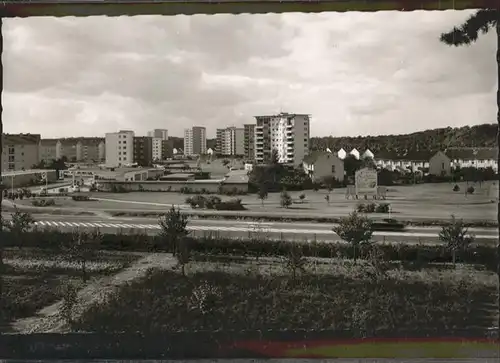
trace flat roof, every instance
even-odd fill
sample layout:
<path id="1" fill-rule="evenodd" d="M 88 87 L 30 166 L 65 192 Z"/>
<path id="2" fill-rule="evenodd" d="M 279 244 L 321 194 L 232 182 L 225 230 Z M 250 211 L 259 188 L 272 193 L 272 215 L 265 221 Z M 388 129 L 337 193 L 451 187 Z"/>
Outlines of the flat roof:
<path id="1" fill-rule="evenodd" d="M 339 12 L 356 11 L 372 12 L 379 11 L 450 10 L 479 9 L 495 9 L 500 7 L 500 2 L 496 0 L 395 0 L 317 0 L 313 1 L 293 0 L 219 0 L 215 2 L 208 0 L 172 0 L 168 1 L 148 0 L 115 0 L 111 1 L 97 0 L 32 0 L 28 2 L 13 0 L 4 0 L 0 5 L 0 16 L 5 18 L 14 17 L 47 16 L 93 16 L 97 15 L 118 16 L 151 15 L 183 15 L 229 13 L 233 14 L 250 13 L 257 14 L 295 12 L 317 13 L 331 11 Z"/>
<path id="2" fill-rule="evenodd" d="M 5 176 L 10 176 L 25 175 L 41 173 L 52 172 L 56 172 L 56 170 L 54 169 L 32 169 L 30 170 L 9 171 L 3 171 L 2 173 L 2 177 Z"/>

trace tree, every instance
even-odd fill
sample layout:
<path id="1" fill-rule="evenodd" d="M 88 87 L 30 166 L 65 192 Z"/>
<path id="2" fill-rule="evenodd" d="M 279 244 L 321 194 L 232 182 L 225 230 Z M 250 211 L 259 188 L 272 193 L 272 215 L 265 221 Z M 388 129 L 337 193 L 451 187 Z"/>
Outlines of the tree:
<path id="1" fill-rule="evenodd" d="M 280 196 L 280 204 L 282 208 L 288 208 L 292 203 L 292 199 L 289 193 L 285 191 L 283 191 Z"/>
<path id="2" fill-rule="evenodd" d="M 338 235 L 343 240 L 351 244 L 353 248 L 353 256 L 355 262 L 357 259 L 357 250 L 359 246 L 370 243 L 373 232 L 372 223 L 368 218 L 360 215 L 355 211 L 346 217 L 342 217 L 338 225 L 332 228 L 332 231 Z"/>
<path id="3" fill-rule="evenodd" d="M 96 254 L 101 241 L 102 241 L 102 236 L 99 230 L 97 228 L 91 232 L 84 231 L 77 228 L 73 234 L 72 242 L 70 246 L 68 251 L 70 256 L 76 260 L 80 264 L 82 275 L 82 280 L 84 283 L 88 281 L 87 268 L 87 262 L 93 258 Z"/>
<path id="4" fill-rule="evenodd" d="M 16 208 L 14 213 L 11 215 L 11 219 L 10 223 L 5 223 L 5 229 L 12 234 L 16 242 L 21 242 L 22 235 L 30 231 L 32 228 L 35 222 L 34 218 L 28 213 L 21 212 Z"/>
<path id="5" fill-rule="evenodd" d="M 446 247 L 452 252 L 452 257 L 453 265 L 457 264 L 456 263 L 456 254 L 465 251 L 468 247 L 474 240 L 474 237 L 468 233 L 468 228 L 464 224 L 463 220 L 457 220 L 453 214 L 452 219 L 450 223 L 442 228 L 439 234 L 439 238 L 442 242 L 446 243 Z"/>
<path id="6" fill-rule="evenodd" d="M 171 249 L 178 262 L 181 267 L 182 275 L 185 276 L 185 265 L 190 261 L 190 251 L 187 239 L 186 238 L 190 232 L 187 230 L 188 218 L 172 205 L 171 209 L 159 221 L 160 229 L 161 227 L 160 238 L 164 244 Z"/>
<path id="7" fill-rule="evenodd" d="M 270 161 L 270 164 L 274 165 L 279 164 L 279 155 L 278 150 L 274 149 L 272 149 Z"/>
<path id="8" fill-rule="evenodd" d="M 299 200 L 300 198 L 301 203 L 304 203 L 304 201 L 306 197 L 306 195 L 302 193 L 302 194 L 299 195 Z"/>
<path id="9" fill-rule="evenodd" d="M 286 256 L 284 261 L 285 263 L 285 268 L 291 273 L 292 277 L 292 281 L 295 282 L 296 280 L 297 272 L 305 273 L 305 267 L 308 260 L 304 257 L 303 246 L 295 243 L 292 243 L 289 251 Z"/>
<path id="10" fill-rule="evenodd" d="M 264 200 L 268 198 L 268 189 L 266 184 L 264 183 L 262 183 L 259 187 L 258 193 L 258 197 L 261 201 L 263 207 L 264 205 Z"/>
<path id="11" fill-rule="evenodd" d="M 496 145 L 500 144 L 500 7 L 496 9 L 483 9 L 479 10 L 467 19 L 461 26 L 453 28 L 450 32 L 441 34 L 440 40 L 447 45 L 458 46 L 473 44 L 478 38 L 480 32 L 484 34 L 490 31 L 491 29 L 496 28 L 497 42 L 497 51 L 496 55 L 497 65 L 497 116 Z M 497 244 L 497 267 L 498 291 L 498 327 L 500 331 L 500 239 Z M 498 219 L 498 228 L 500 234 L 500 212 L 497 217 Z M 497 206 L 500 211 L 500 199 Z M 497 160 L 500 161 L 500 153 Z"/>

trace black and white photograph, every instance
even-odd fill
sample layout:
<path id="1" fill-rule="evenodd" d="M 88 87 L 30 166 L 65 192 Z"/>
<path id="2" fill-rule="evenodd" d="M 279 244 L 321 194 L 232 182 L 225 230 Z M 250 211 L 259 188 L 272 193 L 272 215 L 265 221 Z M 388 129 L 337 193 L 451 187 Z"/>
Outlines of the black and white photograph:
<path id="1" fill-rule="evenodd" d="M 362 357 L 375 353 L 388 357 L 420 349 L 426 357 L 499 357 L 495 344 L 485 340 L 481 346 L 438 340 L 468 332 L 484 338 L 499 328 L 498 212 L 499 192 L 498 160 L 500 9 L 385 11 L 359 11 L 303 13 L 100 16 L 35 16 L 2 18 L 2 135 L 0 269 L 0 335 L 60 334 L 104 335 L 131 334 L 224 334 L 232 339 L 231 347 L 213 343 L 169 343 L 172 357 L 187 357 L 199 348 L 201 357 L 305 358 Z M 277 336 L 283 332 L 311 332 L 315 338 L 284 344 Z M 371 342 L 345 343 L 354 338 L 388 338 L 369 349 Z M 265 339 L 239 332 L 273 332 Z M 409 336 L 404 344 L 389 339 Z M 315 333 L 333 332 L 324 339 Z M 410 338 L 429 339 L 415 344 Z"/>

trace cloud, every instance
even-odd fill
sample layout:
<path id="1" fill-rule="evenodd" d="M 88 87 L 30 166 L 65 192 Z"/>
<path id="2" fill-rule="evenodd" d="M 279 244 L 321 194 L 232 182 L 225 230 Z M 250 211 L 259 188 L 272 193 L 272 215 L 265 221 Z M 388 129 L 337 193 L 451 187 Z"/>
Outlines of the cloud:
<path id="1" fill-rule="evenodd" d="M 439 42 L 439 35 L 465 20 L 471 12 L 445 11 L 441 12 L 401 12 L 349 13 L 185 16 L 167 17 L 147 16 L 141 17 L 37 18 L 4 20 L 4 129 L 9 132 L 39 132 L 44 137 L 79 135 L 98 135 L 124 128 L 135 130 L 140 135 L 154 128 L 168 128 L 171 135 L 181 136 L 185 127 L 204 124 L 211 138 L 216 128 L 254 122 L 253 116 L 283 111 L 313 114 L 312 135 L 353 135 L 405 133 L 428 128 L 477 124 L 495 121 L 496 63 L 494 33 L 482 36 L 477 43 L 467 47 L 449 47 Z"/>

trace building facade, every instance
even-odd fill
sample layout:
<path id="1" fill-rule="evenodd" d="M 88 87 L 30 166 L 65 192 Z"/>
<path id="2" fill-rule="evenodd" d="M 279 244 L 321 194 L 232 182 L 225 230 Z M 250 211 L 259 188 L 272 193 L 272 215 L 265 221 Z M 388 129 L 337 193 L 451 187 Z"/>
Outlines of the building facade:
<path id="1" fill-rule="evenodd" d="M 86 162 L 95 162 L 93 163 L 102 162 L 105 160 L 105 140 L 102 138 L 79 138 L 76 144 L 76 160 Z"/>
<path id="2" fill-rule="evenodd" d="M 105 138 L 105 155 L 106 165 L 110 167 L 124 166 L 133 164 L 134 160 L 134 131 L 122 130 L 115 133 L 106 133 Z"/>
<path id="3" fill-rule="evenodd" d="M 72 162 L 76 162 L 77 160 L 77 146 L 78 140 L 75 138 L 63 138 L 65 139 L 60 139 L 58 140 L 56 153 L 57 159 L 60 159 L 64 157 L 69 161 Z"/>
<path id="4" fill-rule="evenodd" d="M 41 161 L 41 157 L 40 153 L 41 147 L 41 136 L 38 134 L 2 134 L 2 171 L 18 171 L 31 169 Z"/>
<path id="5" fill-rule="evenodd" d="M 140 166 L 151 166 L 153 161 L 153 138 L 148 136 L 143 136 L 139 137 L 133 137 L 133 155 L 134 163 L 136 163 Z"/>
<path id="6" fill-rule="evenodd" d="M 159 139 L 164 140 L 168 140 L 168 130 L 166 129 L 155 129 L 153 130 L 148 132 L 148 136 L 150 137 Z"/>
<path id="7" fill-rule="evenodd" d="M 245 151 L 244 136 L 244 128 L 229 127 L 224 129 L 217 129 L 216 140 L 216 153 L 220 155 L 229 156 L 240 156 L 244 155 Z"/>
<path id="8" fill-rule="evenodd" d="M 255 129 L 256 125 L 254 124 L 245 124 L 244 127 L 244 156 L 248 159 L 252 159 L 252 161 L 255 157 Z"/>
<path id="9" fill-rule="evenodd" d="M 332 177 L 342 182 L 344 179 L 345 174 L 344 169 L 344 162 L 336 155 L 332 153 L 319 151 L 311 153 L 304 158 L 303 164 L 304 172 L 315 182 L 320 182 L 328 177 Z"/>
<path id="10" fill-rule="evenodd" d="M 184 136 L 184 155 L 188 156 L 192 156 L 197 155 L 206 154 L 207 145 L 206 144 L 206 127 L 195 126 L 190 129 L 185 129 Z"/>
<path id="11" fill-rule="evenodd" d="M 255 116 L 257 123 L 255 129 L 255 139 L 254 143 L 255 153 L 255 159 L 257 163 L 265 163 L 270 161 L 273 150 L 276 150 L 279 163 L 290 164 L 297 166 L 301 165 L 304 158 L 309 152 L 310 126 L 310 116 L 305 114 L 297 114 L 281 113 L 277 115 L 265 116 Z"/>
<path id="12" fill-rule="evenodd" d="M 46 164 L 50 164 L 53 160 L 57 159 L 57 148 L 59 140 L 57 139 L 41 139 L 40 146 L 40 159 Z"/>

